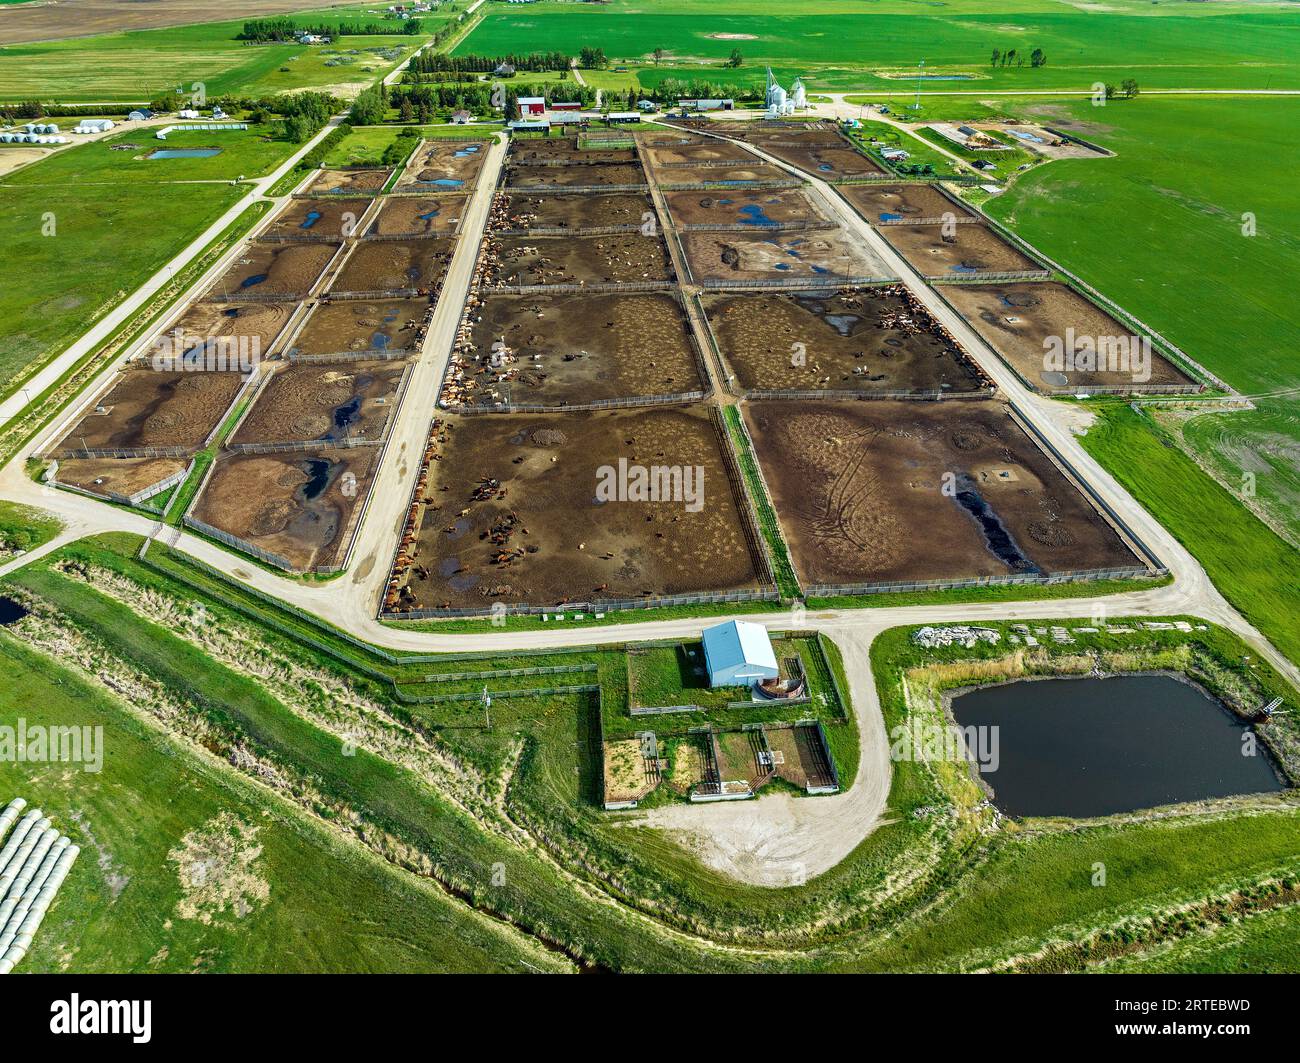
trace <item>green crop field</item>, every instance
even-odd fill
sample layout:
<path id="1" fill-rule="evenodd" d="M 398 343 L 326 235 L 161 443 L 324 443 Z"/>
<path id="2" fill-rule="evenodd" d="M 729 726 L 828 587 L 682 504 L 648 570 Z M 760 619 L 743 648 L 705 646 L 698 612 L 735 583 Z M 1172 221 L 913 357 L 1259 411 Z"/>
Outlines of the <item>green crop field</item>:
<path id="1" fill-rule="evenodd" d="M 232 179 L 265 175 L 292 152 L 294 146 L 251 128 L 246 132 L 179 131 L 161 142 L 150 131 L 130 132 L 63 150 L 0 181 L 0 224 L 6 233 L 6 253 L 0 260 L 0 369 L 8 393 L 27 374 L 65 347 L 210 225 L 247 190 Z M 218 146 L 222 153 L 211 157 L 150 160 L 143 157 L 156 148 Z M 123 144 L 137 145 L 127 150 L 113 150 Z"/>
<path id="2" fill-rule="evenodd" d="M 455 51 L 493 54 L 556 49 L 576 53 L 580 46 L 601 46 L 611 59 L 646 61 L 657 46 L 665 50 L 665 62 L 681 66 L 684 60 L 723 61 L 737 48 L 747 64 L 770 63 L 813 76 L 820 67 L 854 67 L 862 73 L 833 87 L 887 87 L 893 82 L 872 72 L 911 71 L 922 58 L 930 74 L 963 73 L 979 79 L 972 88 L 1040 89 L 1078 88 L 1131 76 L 1152 87 L 1276 87 L 1300 85 L 1300 71 L 1287 57 L 1295 53 L 1297 26 L 1290 14 L 1265 6 L 1223 8 L 1184 3 L 1154 5 L 1123 2 L 1092 11 L 1071 10 L 1055 3 L 1011 0 L 990 11 L 988 4 L 962 0 L 921 15 L 915 6 L 899 2 L 873 4 L 827 0 L 795 0 L 774 16 L 771 6 L 750 2 L 728 4 L 725 16 L 708 0 L 666 0 L 650 10 L 636 0 L 617 0 L 594 7 L 545 2 L 493 10 Z M 1042 48 L 1049 58 L 1045 66 L 989 66 L 992 48 L 1017 49 L 1026 60 L 1031 49 Z M 829 88 L 812 76 L 813 87 Z"/>
<path id="3" fill-rule="evenodd" d="M 36 98 L 64 103 L 97 102 L 144 102 L 174 88 L 189 94 L 201 82 L 208 97 L 225 94 L 260 95 L 292 90 L 313 89 L 353 94 L 367 83 L 387 73 L 421 42 L 419 37 L 401 35 L 396 27 L 393 36 L 360 36 L 340 38 L 329 45 L 268 44 L 256 46 L 236 39 L 243 21 L 226 21 L 165 29 L 136 31 L 0 48 L 0 102 Z M 328 23 L 339 16 L 311 15 L 311 24 Z M 392 57 L 378 54 L 374 49 L 391 50 Z M 437 29 L 431 21 L 425 29 Z"/>

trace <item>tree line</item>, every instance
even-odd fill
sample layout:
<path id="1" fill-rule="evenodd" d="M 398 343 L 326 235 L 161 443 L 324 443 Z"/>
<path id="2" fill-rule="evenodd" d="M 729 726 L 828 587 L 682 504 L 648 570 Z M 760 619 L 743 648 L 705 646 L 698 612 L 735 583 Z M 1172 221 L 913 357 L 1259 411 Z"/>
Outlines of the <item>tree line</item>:
<path id="1" fill-rule="evenodd" d="M 492 73 L 503 64 L 513 67 L 517 71 L 542 72 L 552 70 L 567 70 L 572 64 L 572 56 L 556 51 L 492 56 L 476 54 L 454 56 L 427 49 L 414 58 L 406 70 L 406 80 L 415 81 L 423 80 L 420 75 Z"/>
<path id="2" fill-rule="evenodd" d="M 1010 66 L 1023 67 L 1025 60 L 1023 53 L 1015 48 L 1003 50 L 994 46 L 991 55 L 990 65 L 994 67 L 1005 67 Z M 1045 51 L 1041 48 L 1036 47 L 1030 52 L 1029 59 L 1031 68 L 1037 68 L 1046 65 L 1047 59 Z"/>
<path id="3" fill-rule="evenodd" d="M 423 27 L 420 19 L 412 19 L 402 22 L 400 29 L 382 22 L 340 22 L 336 24 L 311 24 L 301 23 L 294 19 L 281 17 L 249 20 L 243 23 L 242 31 L 236 35 L 236 39 L 257 43 L 285 42 L 295 39 L 304 32 L 319 36 L 335 37 L 340 36 L 389 35 L 403 34 L 418 35 Z"/>

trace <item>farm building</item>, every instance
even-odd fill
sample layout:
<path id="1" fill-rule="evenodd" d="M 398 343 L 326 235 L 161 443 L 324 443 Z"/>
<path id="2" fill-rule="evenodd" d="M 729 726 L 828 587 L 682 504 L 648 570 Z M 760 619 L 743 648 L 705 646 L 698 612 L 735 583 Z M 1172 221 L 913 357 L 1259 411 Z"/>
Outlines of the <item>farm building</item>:
<path id="1" fill-rule="evenodd" d="M 742 621 L 732 621 L 703 630 L 702 638 L 710 687 L 748 686 L 779 677 L 779 669 L 768 633 L 761 624 Z"/>
<path id="2" fill-rule="evenodd" d="M 80 134 L 101 133 L 112 129 L 115 123 L 111 120 L 107 119 L 83 119 L 73 128 L 73 132 Z"/>
<path id="3" fill-rule="evenodd" d="M 734 100 L 729 98 L 725 99 L 690 99 L 684 98 L 678 100 L 678 105 L 684 110 L 704 111 L 717 110 L 734 110 Z"/>
<path id="4" fill-rule="evenodd" d="M 143 121 L 153 118 L 153 112 L 147 108 L 142 109 L 132 110 L 127 116 L 128 121 Z"/>
<path id="5" fill-rule="evenodd" d="M 517 102 L 520 117 L 524 119 L 544 116 L 546 109 L 546 103 L 543 97 L 520 97 Z"/>

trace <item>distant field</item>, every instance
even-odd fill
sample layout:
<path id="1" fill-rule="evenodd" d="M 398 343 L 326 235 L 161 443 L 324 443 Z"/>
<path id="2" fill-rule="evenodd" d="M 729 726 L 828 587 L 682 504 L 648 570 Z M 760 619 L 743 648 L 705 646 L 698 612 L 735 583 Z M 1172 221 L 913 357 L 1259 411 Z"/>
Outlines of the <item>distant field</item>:
<path id="1" fill-rule="evenodd" d="M 454 50 L 459 54 L 561 49 L 573 53 L 582 45 L 601 46 L 612 59 L 647 60 L 657 46 L 666 50 L 665 65 L 683 66 L 683 60 L 724 60 L 737 48 L 748 65 L 773 64 L 811 74 L 816 66 L 861 67 L 863 75 L 844 79 L 839 88 L 889 86 L 894 83 L 865 71 L 911 71 L 923 57 L 931 74 L 958 72 L 980 76 L 972 87 L 1032 89 L 1078 87 L 1135 76 L 1145 85 L 1177 87 L 1251 87 L 1300 85 L 1300 70 L 1286 58 L 1295 48 L 1295 20 L 1289 13 L 1261 8 L 1215 7 L 1213 13 L 1196 12 L 1193 5 L 1107 5 L 1108 11 L 1076 11 L 1059 4 L 1006 2 L 990 13 L 989 5 L 963 0 L 920 14 L 915 5 L 832 3 L 822 0 L 795 0 L 779 15 L 751 3 L 728 4 L 726 16 L 704 0 L 664 0 L 649 11 L 635 0 L 616 0 L 596 7 L 547 2 L 496 9 Z M 1025 58 L 1024 66 L 990 67 L 992 48 L 1015 49 Z M 1031 70 L 1027 55 L 1038 46 L 1048 54 L 1047 65 Z"/>
<path id="2" fill-rule="evenodd" d="M 0 181 L 0 224 L 6 235 L 6 254 L 0 257 L 0 376 L 9 387 L 28 369 L 43 362 L 74 339 L 198 235 L 247 190 L 228 179 L 263 175 L 290 154 L 294 146 L 282 141 L 265 141 L 257 132 L 206 134 L 196 131 L 176 132 L 165 142 L 155 140 L 151 130 L 72 147 Z M 208 158 L 149 160 L 141 156 L 157 147 L 188 147 L 221 146 L 222 153 Z M 112 144 L 139 144 L 139 150 L 112 151 Z M 48 216 L 53 218 L 54 235 L 45 235 Z"/>
<path id="3" fill-rule="evenodd" d="M 325 89 L 371 81 L 386 73 L 419 44 L 420 38 L 396 33 L 392 36 L 345 37 L 328 46 L 303 47 L 296 44 L 250 45 L 235 39 L 242 28 L 242 20 L 155 30 L 106 34 L 95 37 L 0 47 L 0 100 L 40 99 L 67 102 L 139 102 L 176 88 L 190 93 L 194 82 L 202 82 L 208 96 L 235 93 L 257 95 L 304 88 Z M 400 48 L 401 57 L 388 60 L 367 49 Z M 313 16 L 310 21 L 329 21 Z"/>

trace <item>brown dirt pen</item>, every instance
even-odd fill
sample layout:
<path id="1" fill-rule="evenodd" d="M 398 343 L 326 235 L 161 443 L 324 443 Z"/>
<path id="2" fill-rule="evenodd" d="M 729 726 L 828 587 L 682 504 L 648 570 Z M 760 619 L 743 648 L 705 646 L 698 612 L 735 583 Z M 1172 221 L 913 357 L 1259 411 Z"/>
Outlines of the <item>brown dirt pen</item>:
<path id="1" fill-rule="evenodd" d="M 789 163 L 813 176 L 826 180 L 885 173 L 882 167 L 841 140 L 838 145 L 833 144 L 792 147 L 783 143 L 759 142 L 755 144 L 769 155 Z"/>
<path id="2" fill-rule="evenodd" d="M 418 345 L 418 334 L 430 308 L 428 298 L 386 300 L 348 300 L 317 305 L 289 348 L 294 353 L 310 355 L 339 353 L 379 349 L 398 350 L 412 349 Z"/>
<path id="3" fill-rule="evenodd" d="M 638 185 L 646 183 L 645 173 L 639 164 L 627 163 L 612 163 L 601 165 L 548 166 L 533 165 L 529 166 L 511 165 L 507 171 L 506 186 L 510 188 L 521 187 L 557 187 Z"/>
<path id="4" fill-rule="evenodd" d="M 286 559 L 297 571 L 338 564 L 344 556 L 360 507 L 367 493 L 378 447 L 361 447 L 352 449 L 265 455 L 253 454 L 225 454 L 220 457 L 192 512 L 197 519 Z"/>
<path id="5" fill-rule="evenodd" d="M 977 218 L 976 212 L 958 203 L 933 186 L 923 184 L 869 185 L 843 185 L 839 190 L 847 201 L 871 224 L 876 225 L 883 222 L 882 215 L 922 219 L 942 218 L 946 213 L 961 218 Z"/>
<path id="6" fill-rule="evenodd" d="M 826 223 L 826 219 L 801 189 L 779 189 L 751 190 L 716 191 L 670 191 L 665 193 L 666 202 L 674 221 L 679 225 L 709 224 L 714 225 L 750 224 L 757 233 L 764 230 L 763 221 L 777 224 L 797 222 Z"/>
<path id="7" fill-rule="evenodd" d="M 358 243 L 329 287 L 331 293 L 395 291 L 403 289 L 434 290 L 445 275 L 451 260 L 454 242 L 452 238 L 435 237 L 426 239 L 366 241 Z"/>
<path id="8" fill-rule="evenodd" d="M 399 596 L 399 608 L 484 608 L 494 601 L 550 606 L 571 602 L 758 588 L 758 571 L 724 465 L 723 442 L 703 406 L 588 413 L 452 417 L 439 427 L 440 460 L 433 461 L 425 496 L 429 500 L 415 544 L 409 583 Z M 693 513 L 684 501 L 595 501 L 600 467 L 618 468 L 620 458 L 633 465 L 703 467 L 703 506 Z"/>
<path id="9" fill-rule="evenodd" d="M 292 201 L 270 224 L 262 235 L 276 237 L 331 237 L 338 240 L 355 234 L 356 224 L 370 205 L 369 201 L 357 199 L 341 199 L 337 201 L 322 199 Z"/>
<path id="10" fill-rule="evenodd" d="M 555 194 L 503 193 L 504 222 L 511 228 L 524 229 L 538 227 L 586 228 L 642 223 L 644 214 L 654 210 L 648 194 L 626 193 L 553 195 Z"/>
<path id="11" fill-rule="evenodd" d="M 880 227 L 879 232 L 922 275 L 930 277 L 959 277 L 970 273 L 1016 271 L 1041 269 L 1039 265 L 983 225 L 962 224 L 951 227 L 951 235 L 944 236 L 943 225 L 893 225 Z"/>
<path id="12" fill-rule="evenodd" d="M 640 740 L 634 738 L 605 743 L 604 751 L 604 800 L 610 803 L 639 800 L 658 786 L 658 778 L 647 771 L 645 759 L 642 755 Z"/>
<path id="13" fill-rule="evenodd" d="M 660 169 L 656 174 L 657 183 L 664 186 L 732 182 L 753 182 L 788 181 L 794 179 L 789 173 L 772 164 L 764 162 L 750 156 L 749 161 L 738 161 L 734 166 L 706 166 Z"/>
<path id="14" fill-rule="evenodd" d="M 61 443 L 61 450 L 102 449 L 145 447 L 182 447 L 198 449 L 228 411 L 243 382 L 239 372 L 160 372 L 149 369 L 131 368 L 121 373 L 113 387 L 96 405 L 103 413 L 91 411 L 74 426 Z"/>
<path id="15" fill-rule="evenodd" d="M 472 144 L 462 142 L 430 140 L 420 146 L 397 182 L 397 187 L 402 189 L 425 188 L 432 190 L 452 190 L 453 186 L 437 182 L 458 181 L 462 183 L 454 189 L 467 190 L 475 184 L 487 153 L 488 143 Z"/>
<path id="16" fill-rule="evenodd" d="M 703 296 L 703 304 L 716 340 L 739 385 L 746 390 L 846 390 L 870 392 L 973 393 L 985 385 L 985 377 L 952 338 L 900 284 L 884 287 L 839 291 Z"/>
<path id="17" fill-rule="evenodd" d="M 754 155 L 740 145 L 714 138 L 700 138 L 687 143 L 681 143 L 680 138 L 672 137 L 660 145 L 650 141 L 644 141 L 648 164 L 661 180 L 667 180 L 677 168 L 674 164 L 697 162 L 713 162 L 727 160 L 742 162 L 756 162 Z M 666 164 L 671 167 L 665 172 L 660 171 Z"/>
<path id="18" fill-rule="evenodd" d="M 798 573 L 807 585 L 964 578 L 1039 571 L 1049 574 L 1137 564 L 1135 558 L 1115 532 L 1013 420 L 1002 402 L 973 400 L 959 403 L 877 402 L 763 402 L 747 404 L 744 413 Z"/>
<path id="19" fill-rule="evenodd" d="M 816 230 L 811 232 L 789 231 L 750 234 L 740 233 L 689 232 L 682 234 L 682 242 L 693 278 L 698 282 L 713 280 L 769 280 L 807 277 L 814 285 L 821 276 L 881 277 L 890 275 L 883 262 L 866 246 L 846 238 L 844 230 Z"/>
<path id="20" fill-rule="evenodd" d="M 254 345 L 264 355 L 270 352 L 274 344 L 281 335 L 295 308 L 293 303 L 245 303 L 193 302 L 179 319 L 155 340 L 155 345 L 164 340 L 172 342 L 178 328 L 181 332 L 183 345 L 195 346 L 198 338 L 213 339 L 247 337 L 250 351 Z"/>
<path id="21" fill-rule="evenodd" d="M 161 482 L 185 469 L 188 463 L 187 458 L 142 458 L 120 459 L 93 458 L 89 459 L 60 459 L 56 481 L 101 495 L 114 494 L 129 497 Z"/>
<path id="22" fill-rule="evenodd" d="M 406 366 L 400 361 L 362 361 L 336 364 L 300 364 L 281 367 L 262 390 L 230 442 L 236 444 L 381 439 L 394 406 L 396 392 Z"/>
<path id="23" fill-rule="evenodd" d="M 661 236 L 643 236 L 639 232 L 588 237 L 507 236 L 490 237 L 488 279 L 492 284 L 515 285 L 606 283 L 672 279 L 672 273 L 666 247 Z"/>
<path id="24" fill-rule="evenodd" d="M 392 169 L 368 169 L 340 170 L 323 169 L 306 190 L 306 194 L 310 196 L 375 193 L 382 189 L 392 173 Z"/>
<path id="25" fill-rule="evenodd" d="M 1130 337 L 1130 332 L 1113 317 L 1065 285 L 1054 282 L 944 286 L 943 293 L 990 345 L 1032 386 L 1039 389 L 1105 387 L 1133 388 L 1139 390 L 1144 386 L 1189 385 L 1195 382 L 1152 349 L 1149 380 L 1135 382 L 1132 372 L 1112 369 L 1060 371 L 1046 368 L 1045 355 L 1049 338 L 1065 339 L 1067 329 L 1072 328 L 1076 337 L 1101 338 Z"/>
<path id="26" fill-rule="evenodd" d="M 629 164 L 637 162 L 637 152 L 631 148 L 579 148 L 575 138 L 566 137 L 562 139 L 512 141 L 509 157 L 511 164 L 526 166 L 556 161 L 572 162 L 592 165 L 616 163 Z"/>
<path id="27" fill-rule="evenodd" d="M 368 230 L 367 235 L 402 235 L 414 233 L 455 233 L 468 201 L 468 195 L 450 194 L 430 197 L 406 196 L 388 198 Z"/>
<path id="28" fill-rule="evenodd" d="M 479 359 L 469 378 L 475 385 L 469 401 L 551 405 L 698 391 L 704 387 L 684 313 L 675 296 L 665 293 L 607 294 L 487 296 L 476 314 L 471 337 Z M 504 342 L 509 363 L 500 369 L 489 366 L 494 343 Z"/>
<path id="29" fill-rule="evenodd" d="M 336 253 L 337 247 L 332 244 L 246 244 L 235 262 L 210 290 L 210 297 L 216 300 L 227 294 L 246 294 L 302 297 L 309 291 Z"/>

